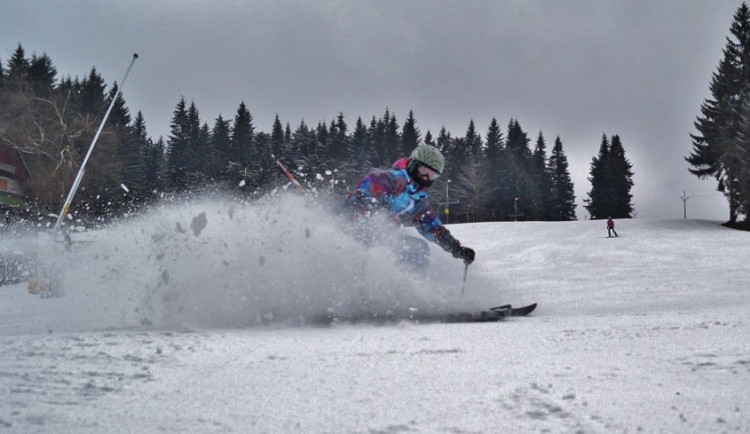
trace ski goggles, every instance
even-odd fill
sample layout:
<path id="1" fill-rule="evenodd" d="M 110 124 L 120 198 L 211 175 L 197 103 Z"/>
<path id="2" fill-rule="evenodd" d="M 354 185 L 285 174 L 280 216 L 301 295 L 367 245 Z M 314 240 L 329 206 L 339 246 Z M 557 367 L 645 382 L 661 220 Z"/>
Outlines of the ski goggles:
<path id="1" fill-rule="evenodd" d="M 434 181 L 441 176 L 439 173 L 427 166 L 423 164 L 418 164 L 418 172 L 420 177 L 425 180 Z"/>

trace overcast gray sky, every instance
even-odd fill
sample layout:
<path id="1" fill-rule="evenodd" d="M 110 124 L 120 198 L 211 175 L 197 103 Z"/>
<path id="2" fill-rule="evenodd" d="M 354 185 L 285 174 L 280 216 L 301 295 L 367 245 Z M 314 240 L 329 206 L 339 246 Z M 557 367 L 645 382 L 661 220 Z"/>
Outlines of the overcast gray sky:
<path id="1" fill-rule="evenodd" d="M 688 173 L 683 157 L 692 151 L 689 135 L 721 56 L 739 0 L 598 0 L 394 1 L 327 0 L 313 1 L 263 0 L 204 1 L 190 0 L 0 0 L 0 59 L 5 65 L 20 42 L 28 55 L 48 53 L 61 76 L 84 77 L 94 65 L 109 84 L 121 80 L 134 52 L 140 54 L 124 87 L 124 97 L 133 115 L 142 110 L 151 137 L 167 136 L 172 112 L 181 96 L 196 103 L 203 121 L 212 126 L 218 114 L 230 120 L 242 100 L 249 107 L 257 129 L 270 132 L 275 115 L 295 128 L 302 119 L 309 125 L 332 121 L 341 111 L 351 127 L 360 115 L 366 122 L 389 109 L 401 126 L 412 109 L 422 134 L 445 127 L 455 136 L 463 136 L 472 119 L 483 137 L 493 116 L 505 129 L 510 118 L 517 119 L 534 143 L 541 130 L 550 149 L 559 134 L 568 157 L 580 205 L 591 187 L 587 179 L 592 157 L 596 155 L 603 134 L 619 134 L 635 172 L 634 203 L 638 218 L 683 217 L 682 191 L 686 189 L 688 218 L 728 219 L 728 208 L 713 180 L 701 181 Z M 578 216 L 582 220 L 588 213 L 579 205 Z"/>

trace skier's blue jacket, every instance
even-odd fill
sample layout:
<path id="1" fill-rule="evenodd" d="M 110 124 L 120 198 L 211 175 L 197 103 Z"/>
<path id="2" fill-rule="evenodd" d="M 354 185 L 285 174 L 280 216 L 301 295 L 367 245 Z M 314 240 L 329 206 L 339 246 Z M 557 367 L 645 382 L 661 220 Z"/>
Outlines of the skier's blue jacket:
<path id="1" fill-rule="evenodd" d="M 460 247 L 460 242 L 454 238 L 430 208 L 426 191 L 410 177 L 406 169 L 408 162 L 408 158 L 404 158 L 395 162 L 392 168 L 387 170 L 376 169 L 367 174 L 360 182 L 355 190 L 350 193 L 346 200 L 346 206 L 355 216 L 379 209 L 385 209 L 402 224 L 414 226 L 420 234 L 430 241 L 434 242 L 447 251 L 453 253 Z"/>

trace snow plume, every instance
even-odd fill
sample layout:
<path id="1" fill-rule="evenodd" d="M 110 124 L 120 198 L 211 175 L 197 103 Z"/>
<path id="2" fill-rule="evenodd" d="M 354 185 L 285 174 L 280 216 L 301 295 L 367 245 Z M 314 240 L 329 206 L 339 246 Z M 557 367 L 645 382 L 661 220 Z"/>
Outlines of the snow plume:
<path id="1" fill-rule="evenodd" d="M 156 207 L 148 214 L 108 228 L 79 235 L 75 248 L 46 261 L 54 268 L 65 291 L 63 299 L 46 301 L 66 304 L 69 311 L 50 312 L 70 319 L 80 328 L 132 327 L 149 326 L 160 328 L 242 327 L 268 323 L 295 324 L 314 324 L 332 319 L 363 320 L 436 318 L 451 312 L 490 307 L 492 301 L 483 300 L 475 281 L 469 295 L 461 296 L 464 265 L 431 243 L 430 266 L 422 270 L 400 264 L 390 243 L 385 241 L 367 247 L 348 234 L 331 201 L 284 193 L 248 204 L 221 198 L 207 197 Z M 396 230 L 419 237 L 413 227 Z M 392 233 L 395 229 L 389 221 L 383 231 Z"/>

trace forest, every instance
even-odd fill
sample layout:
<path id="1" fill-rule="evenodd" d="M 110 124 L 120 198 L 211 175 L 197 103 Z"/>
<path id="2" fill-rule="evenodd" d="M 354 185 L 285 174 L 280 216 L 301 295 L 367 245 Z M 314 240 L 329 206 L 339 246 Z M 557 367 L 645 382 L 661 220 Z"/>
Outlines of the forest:
<path id="1" fill-rule="evenodd" d="M 70 213 L 78 220 L 107 220 L 135 212 L 159 200 L 200 191 L 218 191 L 247 201 L 289 188 L 290 182 L 279 167 L 284 165 L 309 192 L 343 198 L 371 168 L 387 168 L 397 159 L 408 155 L 419 142 L 440 148 L 446 159 L 446 170 L 430 190 L 432 205 L 446 223 L 515 220 L 569 221 L 577 219 L 574 188 L 562 140 L 558 135 L 550 147 L 541 130 L 533 140 L 516 119 L 510 119 L 504 130 L 494 117 L 483 135 L 471 120 L 464 135 L 455 135 L 445 129 L 422 132 L 412 111 L 402 123 L 387 107 L 382 115 L 366 120 L 359 117 L 350 125 L 342 112 L 331 121 L 309 125 L 303 121 L 291 124 L 276 117 L 269 133 L 257 128 L 249 107 L 241 100 L 231 120 L 218 116 L 210 124 L 202 119 L 197 104 L 182 97 L 175 104 L 168 136 L 155 139 L 147 134 L 146 121 L 140 111 L 133 117 L 116 82 L 109 86 L 94 66 L 84 78 L 61 77 L 47 53 L 27 55 L 20 42 L 8 61 L 0 60 L 0 146 L 17 153 L 23 163 L 23 207 L 27 212 L 56 213 L 62 205 L 109 104 L 115 99 L 112 111 L 97 142 Z M 626 218 L 632 216 L 632 170 L 619 136 L 603 134 L 599 153 L 592 158 L 589 180 L 593 186 L 584 201 L 590 218 Z"/>

